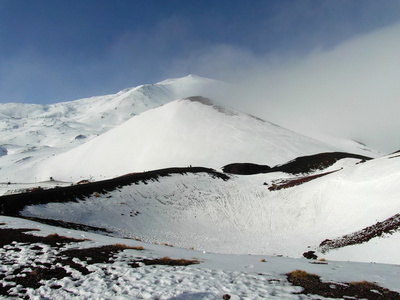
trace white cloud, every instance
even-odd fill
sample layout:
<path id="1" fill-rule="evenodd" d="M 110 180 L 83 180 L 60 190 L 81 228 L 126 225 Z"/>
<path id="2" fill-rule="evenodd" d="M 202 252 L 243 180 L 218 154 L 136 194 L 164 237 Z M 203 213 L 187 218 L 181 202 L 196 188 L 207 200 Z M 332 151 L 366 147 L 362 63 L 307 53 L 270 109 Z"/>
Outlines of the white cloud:
<path id="1" fill-rule="evenodd" d="M 291 129 L 310 134 L 314 131 L 320 131 L 365 142 L 370 146 L 386 152 L 400 150 L 400 123 L 398 119 L 400 108 L 400 91 L 399 87 L 400 71 L 400 38 L 400 22 L 395 25 L 353 38 L 328 51 L 315 51 L 305 57 L 274 57 L 268 56 L 258 57 L 244 50 L 226 46 L 213 47 L 198 56 L 179 61 L 178 67 L 182 68 L 185 64 L 207 76 L 233 80 L 240 85 L 223 103 L 254 114 Z"/>

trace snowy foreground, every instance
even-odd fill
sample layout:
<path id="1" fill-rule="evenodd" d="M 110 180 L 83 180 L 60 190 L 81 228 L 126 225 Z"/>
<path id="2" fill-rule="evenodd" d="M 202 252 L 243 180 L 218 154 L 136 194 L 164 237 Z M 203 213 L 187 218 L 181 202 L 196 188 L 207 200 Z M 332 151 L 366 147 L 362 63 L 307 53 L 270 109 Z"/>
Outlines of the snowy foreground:
<path id="1" fill-rule="evenodd" d="M 228 255 L 209 253 L 160 245 L 150 244 L 127 239 L 122 239 L 68 229 L 63 229 L 37 223 L 23 219 L 0 216 L 1 229 L 8 228 L 27 228 L 40 229 L 30 234 L 45 236 L 55 233 L 69 237 L 89 239 L 88 241 L 71 243 L 60 249 L 43 244 L 31 244 L 15 242 L 11 245 L 0 249 L 2 262 L 1 273 L 10 278 L 13 271 L 22 266 L 26 268 L 25 272 L 29 273 L 36 267 L 46 263 L 51 263 L 57 253 L 66 249 L 96 247 L 112 244 L 123 244 L 136 247 L 142 246 L 144 250 L 127 249 L 117 254 L 111 263 L 88 264 L 77 259 L 73 259 L 91 272 L 86 275 L 66 265 L 65 270 L 71 275 L 60 279 L 52 279 L 42 281 L 43 285 L 36 289 L 16 286 L 12 289 L 14 294 L 33 299 L 222 299 L 224 294 L 229 294 L 232 299 L 262 299 L 266 298 L 283 299 L 326 299 L 321 296 L 298 294 L 302 289 L 288 282 L 285 274 L 296 269 L 302 270 L 320 275 L 323 281 L 346 282 L 367 280 L 394 291 L 400 291 L 398 281 L 400 270 L 398 265 L 328 261 L 316 264 L 304 259 L 294 259 L 282 257 L 249 255 Z M 201 263 L 187 266 L 142 265 L 134 268 L 129 264 L 135 260 L 161 258 L 180 259 L 197 260 Z M 62 263 L 54 264 L 52 268 L 61 267 Z M 7 281 L 1 275 L 3 286 Z"/>

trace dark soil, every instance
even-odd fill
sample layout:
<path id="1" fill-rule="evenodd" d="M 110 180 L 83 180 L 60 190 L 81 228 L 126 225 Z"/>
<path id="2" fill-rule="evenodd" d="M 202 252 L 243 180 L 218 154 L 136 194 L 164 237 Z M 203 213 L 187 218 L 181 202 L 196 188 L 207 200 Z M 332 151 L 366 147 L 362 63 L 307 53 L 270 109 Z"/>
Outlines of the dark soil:
<path id="1" fill-rule="evenodd" d="M 33 268 L 32 271 L 27 271 L 27 267 L 25 266 L 18 268 L 14 271 L 13 275 L 17 275 L 24 274 L 24 277 L 19 276 L 15 276 L 12 281 L 17 285 L 21 285 L 27 288 L 34 288 L 34 289 L 38 288 L 43 285 L 39 282 L 42 280 L 61 279 L 70 275 L 64 268 L 58 267 L 54 267 L 50 264 L 46 263 L 47 264 L 42 264 Z"/>
<path id="2" fill-rule="evenodd" d="M 129 265 L 135 268 L 140 267 L 140 263 L 142 263 L 145 265 L 157 265 L 178 266 L 186 266 L 201 263 L 197 260 L 177 259 L 172 259 L 168 257 L 163 257 L 165 258 L 155 259 L 147 259 L 137 260 L 133 262 L 133 263 Z"/>
<path id="3" fill-rule="evenodd" d="M 71 249 L 58 251 L 67 244 L 81 242 L 86 240 L 71 238 L 54 234 L 43 237 L 33 235 L 26 232 L 35 231 L 35 229 L 20 229 L 0 228 L 0 247 L 6 247 L 7 251 L 21 252 L 21 248 L 28 248 L 36 253 L 38 260 L 34 256 L 29 259 L 30 262 L 25 265 L 19 265 L 10 274 L 0 270 L 0 280 L 4 282 L 0 286 L 0 296 L 7 296 L 30 299 L 25 293 L 27 288 L 31 288 L 36 289 L 43 285 L 50 284 L 48 281 L 54 279 L 61 279 L 65 277 L 74 277 L 64 267 L 68 267 L 77 271 L 84 276 L 91 273 L 85 264 L 112 264 L 116 258 L 116 254 L 126 249 L 143 250 L 143 247 L 131 247 L 123 244 L 107 245 L 99 247 L 76 249 Z M 172 259 L 165 257 L 164 258 L 154 259 L 128 260 L 128 264 L 132 267 L 140 267 L 139 262 L 148 265 L 187 266 L 185 265 L 200 263 L 196 260 Z M 0 259 L 0 265 L 13 265 L 17 263 L 14 258 L 2 256 Z M 45 254 L 45 251 L 49 251 L 48 261 L 44 263 L 41 260 L 41 255 Z M 13 294 L 11 288 L 17 285 L 23 286 L 19 290 L 18 294 Z M 53 284 L 50 288 L 55 289 L 62 288 L 59 285 Z M 51 250 L 46 249 L 43 244 L 49 245 Z"/>
<path id="4" fill-rule="evenodd" d="M 373 283 L 367 282 L 341 283 L 321 282 L 320 277 L 314 274 L 309 274 L 303 271 L 298 271 L 298 270 L 287 274 L 287 280 L 294 285 L 303 287 L 303 291 L 299 294 L 309 294 L 332 298 L 364 299 L 400 300 L 400 294 L 381 287 Z"/>
<path id="5" fill-rule="evenodd" d="M 120 252 L 127 248 L 116 245 L 106 245 L 104 246 L 91 248 L 66 250 L 59 253 L 61 256 L 65 256 L 71 259 L 73 258 L 77 258 L 82 261 L 84 261 L 89 264 L 104 263 L 111 263 L 115 255 Z"/>
<path id="6" fill-rule="evenodd" d="M 63 267 L 54 266 L 56 262 L 63 262 L 56 259 L 53 263 L 47 263 L 35 262 L 35 267 L 32 268 L 30 265 L 21 266 L 15 269 L 12 275 L 8 275 L 6 280 L 11 285 L 0 285 L 0 295 L 7 296 L 16 296 L 9 293 L 10 288 L 16 285 L 20 285 L 26 288 L 38 288 L 42 285 L 41 280 L 49 280 L 53 278 L 59 279 L 70 276 Z M 21 246 L 15 244 L 16 242 L 20 244 L 23 243 L 23 247 L 27 247 L 39 254 L 43 254 L 43 248 L 39 245 L 45 244 L 58 249 L 69 243 L 73 243 L 85 241 L 81 239 L 77 239 L 61 236 L 54 234 L 43 237 L 25 233 L 31 231 L 38 231 L 34 229 L 16 229 L 2 228 L 0 231 L 0 247 L 8 246 L 7 251 L 15 251 L 19 252 Z M 13 261 L 7 261 L 2 257 L 0 261 L 2 265 L 13 264 Z M 5 274 L 0 273 L 0 279 L 4 280 Z M 63 266 L 68 265 L 67 263 L 62 263 Z"/>
<path id="7" fill-rule="evenodd" d="M 6 245 L 11 245 L 15 241 L 21 243 L 40 243 L 49 245 L 53 247 L 59 248 L 63 246 L 68 243 L 78 242 L 85 241 L 81 239 L 67 238 L 69 237 L 60 236 L 56 234 L 43 237 L 41 236 L 36 236 L 31 234 L 27 234 L 24 232 L 34 231 L 38 231 L 34 229 L 14 229 L 2 228 L 0 231 L 0 247 L 4 247 Z"/>

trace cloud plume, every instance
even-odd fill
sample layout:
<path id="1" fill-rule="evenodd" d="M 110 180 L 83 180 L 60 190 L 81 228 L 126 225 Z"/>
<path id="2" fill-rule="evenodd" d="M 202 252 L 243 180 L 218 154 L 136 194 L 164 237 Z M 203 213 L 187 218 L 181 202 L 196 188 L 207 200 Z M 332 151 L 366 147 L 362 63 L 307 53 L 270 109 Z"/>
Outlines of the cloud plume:
<path id="1" fill-rule="evenodd" d="M 400 91 L 398 84 L 400 77 L 400 40 L 395 37 L 400 36 L 400 23 L 350 39 L 329 50 L 316 50 L 305 56 L 257 56 L 239 49 L 225 47 L 215 48 L 197 58 L 197 62 L 191 61 L 191 68 L 197 64 L 197 70 L 204 75 L 216 74 L 221 78 L 235 83 L 236 88 L 223 100 L 224 104 L 249 112 L 294 130 L 308 134 L 323 132 L 360 141 L 385 152 L 400 150 L 400 122 L 397 115 L 400 110 Z M 216 66 L 215 70 L 209 70 L 210 66 Z"/>

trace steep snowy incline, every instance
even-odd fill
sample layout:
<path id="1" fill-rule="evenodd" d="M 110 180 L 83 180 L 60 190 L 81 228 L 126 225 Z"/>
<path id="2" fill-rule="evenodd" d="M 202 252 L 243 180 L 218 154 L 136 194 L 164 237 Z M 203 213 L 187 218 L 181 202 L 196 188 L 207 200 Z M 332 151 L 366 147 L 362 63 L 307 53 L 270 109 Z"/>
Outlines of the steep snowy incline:
<path id="1" fill-rule="evenodd" d="M 53 146 L 64 147 L 74 139 L 76 134 L 86 134 L 94 136 L 120 124 L 135 115 L 177 99 L 184 97 L 195 96 L 199 94 L 207 94 L 207 91 L 216 91 L 224 86 L 221 82 L 194 76 L 188 76 L 183 78 L 165 81 L 160 83 L 144 85 L 133 88 L 129 88 L 112 95 L 99 96 L 78 100 L 48 105 L 43 105 L 12 103 L 0 104 L 0 129 L 2 133 L 0 140 L 0 144 L 10 144 L 23 146 L 30 144 L 37 146 Z"/>
<path id="2" fill-rule="evenodd" d="M 0 144 L 1 150 L 0 154 L 2 167 L 0 171 L 0 181 L 14 181 L 21 182 L 24 178 L 18 178 L 13 175 L 14 171 L 24 172 L 38 161 L 55 154 L 69 150 L 119 125 L 132 117 L 149 109 L 157 107 L 176 99 L 203 94 L 213 96 L 224 88 L 226 84 L 213 80 L 190 75 L 186 77 L 167 80 L 159 83 L 140 86 L 123 90 L 116 94 L 94 97 L 68 102 L 45 105 L 26 104 L 14 103 L 0 104 Z"/>
<path id="3" fill-rule="evenodd" d="M 220 168 L 225 165 L 234 162 L 247 162 L 274 165 L 285 162 L 299 156 L 337 150 L 333 147 L 280 127 L 249 115 L 225 109 L 215 105 L 208 98 L 198 97 L 193 97 L 175 101 L 158 108 L 147 111 L 131 119 L 123 124 L 88 142 L 70 151 L 51 158 L 38 165 L 35 171 L 35 177 L 45 179 L 51 177 L 62 180 L 86 178 L 93 177 L 97 179 L 112 177 L 129 173 L 171 167 L 194 165 L 215 168 Z"/>
<path id="4" fill-rule="evenodd" d="M 339 161 L 327 170 L 337 171 L 302 184 L 279 190 L 268 189 L 284 179 L 290 180 L 289 175 L 281 173 L 272 173 L 249 176 L 233 176 L 225 181 L 205 173 L 193 174 L 177 174 L 155 180 L 123 187 L 111 192 L 90 196 L 77 202 L 53 203 L 26 207 L 22 214 L 29 216 L 56 219 L 102 227 L 112 230 L 117 236 L 139 238 L 144 241 L 172 244 L 176 246 L 214 252 L 244 254 L 278 254 L 300 258 L 303 252 L 316 249 L 319 244 L 326 239 L 332 239 L 355 232 L 400 213 L 400 203 L 397 198 L 400 193 L 400 157 L 390 156 L 361 163 L 359 159 L 347 159 Z M 342 249 L 332 250 L 321 256 L 342 260 L 370 261 L 400 264 L 400 254 L 392 249 L 399 237 L 398 232 L 392 235 L 386 233 L 382 238 L 377 237 L 358 246 L 349 246 Z M 357 257 L 359 247 L 364 254 Z M 377 244 L 382 246 L 377 253 Z"/>

